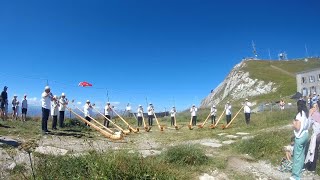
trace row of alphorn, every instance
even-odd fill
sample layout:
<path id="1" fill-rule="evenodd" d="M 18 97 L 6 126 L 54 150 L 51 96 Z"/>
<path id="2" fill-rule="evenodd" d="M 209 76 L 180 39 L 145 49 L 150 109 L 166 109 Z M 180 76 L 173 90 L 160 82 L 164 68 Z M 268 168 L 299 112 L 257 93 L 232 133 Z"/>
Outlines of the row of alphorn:
<path id="1" fill-rule="evenodd" d="M 80 115 L 74 111 L 69 107 L 65 107 L 83 122 L 92 128 L 96 130 L 107 138 L 113 140 L 119 140 L 123 139 L 123 137 L 131 132 L 137 133 L 139 132 L 139 128 L 134 128 L 122 117 L 114 110 L 112 110 L 123 122 L 127 127 L 129 129 L 124 129 L 122 128 L 110 119 L 105 116 L 104 114 L 99 111 L 93 106 L 91 107 L 99 114 L 116 127 L 117 131 L 112 130 L 109 128 L 105 126 L 95 119 L 93 117 L 89 116 L 89 118 L 93 121 L 89 121 L 84 118 Z M 243 108 L 243 105 L 241 108 L 227 125 L 222 125 L 222 129 L 224 129 L 228 128 Z M 160 131 L 164 131 L 164 126 L 160 125 L 160 124 L 157 117 L 155 113 L 154 112 L 154 116 L 158 127 Z M 217 126 L 225 111 L 225 109 L 220 116 L 215 124 L 211 124 L 209 127 L 213 129 Z M 142 116 L 143 124 L 145 131 L 148 132 L 151 130 L 151 127 L 146 125 L 145 121 L 144 116 Z M 203 128 L 210 116 L 211 114 L 210 112 L 204 122 L 197 126 L 200 128 Z M 176 117 L 174 115 L 174 126 L 176 130 L 178 130 L 182 127 L 179 128 L 176 121 Z M 192 116 L 190 122 L 188 126 L 191 131 L 193 128 L 192 123 Z M 80 109 L 75 105 L 74 105 L 72 100 L 72 104 L 74 107 L 76 109 L 83 113 L 85 112 Z"/>

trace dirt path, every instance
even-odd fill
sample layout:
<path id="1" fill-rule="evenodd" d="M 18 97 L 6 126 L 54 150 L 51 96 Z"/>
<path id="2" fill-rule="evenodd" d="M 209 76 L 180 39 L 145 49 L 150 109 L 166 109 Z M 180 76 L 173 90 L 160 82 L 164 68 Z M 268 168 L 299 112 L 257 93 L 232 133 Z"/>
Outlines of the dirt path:
<path id="1" fill-rule="evenodd" d="M 289 72 L 281 68 L 277 67 L 273 65 L 270 65 L 270 67 L 283 73 L 292 77 L 296 78 L 295 74 Z"/>

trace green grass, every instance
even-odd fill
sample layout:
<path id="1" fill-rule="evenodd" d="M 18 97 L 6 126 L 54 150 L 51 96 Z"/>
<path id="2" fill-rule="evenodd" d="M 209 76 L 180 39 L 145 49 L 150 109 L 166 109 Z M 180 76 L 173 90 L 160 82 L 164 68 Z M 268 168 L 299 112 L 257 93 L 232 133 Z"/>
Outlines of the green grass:
<path id="1" fill-rule="evenodd" d="M 266 82 L 272 82 L 276 83 L 276 87 L 278 87 L 276 92 L 263 95 L 252 98 L 259 102 L 268 101 L 273 100 L 271 101 L 279 100 L 280 96 L 284 97 L 292 95 L 297 91 L 296 82 L 296 78 L 282 72 L 271 67 L 274 66 L 282 69 L 295 75 L 296 73 L 310 69 L 314 69 L 315 68 L 320 67 L 320 59 L 309 59 L 308 63 L 303 60 L 278 61 L 252 60 L 246 62 L 246 66 L 241 70 L 249 72 L 249 78 L 255 79 L 262 80 Z"/>
<path id="2" fill-rule="evenodd" d="M 171 147 L 165 152 L 164 152 L 163 156 L 166 162 L 171 163 L 177 164 L 182 166 L 187 165 L 187 166 L 191 165 L 192 166 L 199 165 L 203 165 L 207 163 L 208 163 L 208 158 L 205 154 L 204 150 L 194 145 L 186 144 L 188 145 L 180 145 Z"/>
<path id="3" fill-rule="evenodd" d="M 188 179 L 184 174 L 180 173 L 171 165 L 162 161 L 158 158 L 151 157 L 147 158 L 142 158 L 139 154 L 133 153 L 129 153 L 125 151 L 119 151 L 117 152 L 108 152 L 104 154 L 100 154 L 95 152 L 90 152 L 86 155 L 78 157 L 68 156 L 59 156 L 57 157 L 37 154 L 38 160 L 36 164 L 36 175 L 37 179 L 112 179 L 125 179 L 123 180 L 140 179 Z"/>

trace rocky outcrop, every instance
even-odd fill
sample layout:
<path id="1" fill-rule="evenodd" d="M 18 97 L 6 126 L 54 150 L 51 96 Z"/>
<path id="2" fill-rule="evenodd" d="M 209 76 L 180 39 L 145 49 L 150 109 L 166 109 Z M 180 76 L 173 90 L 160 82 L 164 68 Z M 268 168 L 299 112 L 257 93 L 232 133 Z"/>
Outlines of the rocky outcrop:
<path id="1" fill-rule="evenodd" d="M 246 65 L 246 61 L 242 61 L 242 62 L 236 65 L 228 75 L 222 83 L 209 94 L 206 98 L 201 101 L 201 107 L 207 107 L 213 104 L 218 104 L 222 101 L 226 99 L 231 100 L 236 100 L 264 94 L 267 94 L 271 92 L 276 92 L 277 88 L 274 82 L 265 82 L 258 79 L 254 79 L 250 78 L 250 73 L 243 70 Z"/>

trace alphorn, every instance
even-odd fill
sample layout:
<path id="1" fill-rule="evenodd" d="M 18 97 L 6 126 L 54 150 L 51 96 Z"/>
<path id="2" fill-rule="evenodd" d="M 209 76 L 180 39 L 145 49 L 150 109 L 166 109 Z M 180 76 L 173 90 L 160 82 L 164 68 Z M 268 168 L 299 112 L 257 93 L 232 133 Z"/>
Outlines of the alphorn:
<path id="1" fill-rule="evenodd" d="M 116 124 L 110 119 L 108 118 L 94 107 L 95 106 L 92 106 L 95 111 L 97 112 L 107 120 L 110 122 L 117 128 L 125 134 L 129 134 L 130 132 L 130 130 L 125 130 Z M 113 109 L 112 111 L 114 112 Z"/>
<path id="2" fill-rule="evenodd" d="M 193 130 L 192 123 L 192 115 L 190 121 L 190 122 L 188 126 L 189 128 L 189 130 Z"/>
<path id="3" fill-rule="evenodd" d="M 109 132 L 109 133 L 114 134 L 115 132 L 110 129 L 106 127 L 96 120 L 90 116 L 87 116 L 96 123 L 101 126 Z M 78 107 L 74 105 L 74 107 L 83 113 L 85 112 L 79 108 Z"/>
<path id="4" fill-rule="evenodd" d="M 78 114 L 74 112 L 71 108 L 67 107 L 66 107 L 68 110 L 76 116 L 82 121 L 87 124 L 91 127 L 99 132 L 106 137 L 112 140 L 119 140 L 123 139 L 123 135 L 121 134 L 114 133 L 110 133 L 106 131 L 94 124 L 88 121 L 84 118 Z"/>
<path id="5" fill-rule="evenodd" d="M 139 128 L 135 129 L 126 121 L 114 110 L 112 111 L 127 125 L 129 129 L 129 130 L 134 132 L 135 133 L 139 132 Z"/>
<path id="6" fill-rule="evenodd" d="M 145 131 L 148 132 L 151 130 L 151 127 L 146 125 L 146 124 L 143 113 L 142 114 L 142 118 L 144 126 Z"/>
<path id="7" fill-rule="evenodd" d="M 203 123 L 199 125 L 198 124 L 198 128 L 203 128 L 210 116 L 211 112 L 212 111 L 210 111 L 207 117 Z"/>
<path id="8" fill-rule="evenodd" d="M 214 129 L 217 125 L 221 119 L 224 114 L 224 113 L 226 109 L 225 108 L 219 117 L 216 123 L 215 124 L 211 124 L 210 127 L 212 129 Z"/>
<path id="9" fill-rule="evenodd" d="M 176 130 L 178 130 L 179 129 L 176 122 L 176 116 L 174 114 L 174 125 Z"/>
<path id="10" fill-rule="evenodd" d="M 153 114 L 156 120 L 158 127 L 160 130 L 161 131 L 165 130 L 164 129 L 163 126 L 160 125 L 156 115 L 154 112 Z"/>
<path id="11" fill-rule="evenodd" d="M 244 107 L 243 105 L 240 109 L 235 115 L 232 119 L 226 126 L 222 125 L 222 129 L 225 129 L 229 127 L 230 125 L 234 120 L 243 108 Z"/>

